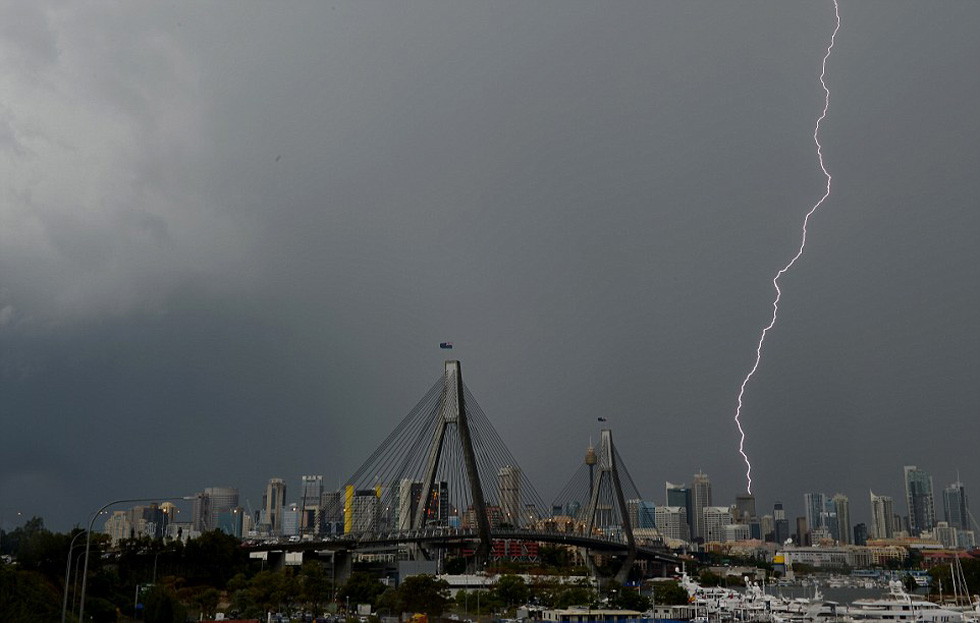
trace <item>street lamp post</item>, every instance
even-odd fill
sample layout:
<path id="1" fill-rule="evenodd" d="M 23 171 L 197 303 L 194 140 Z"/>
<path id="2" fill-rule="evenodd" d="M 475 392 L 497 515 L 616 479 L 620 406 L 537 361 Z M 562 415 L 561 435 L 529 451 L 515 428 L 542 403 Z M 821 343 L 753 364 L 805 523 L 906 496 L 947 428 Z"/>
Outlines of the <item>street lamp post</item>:
<path id="1" fill-rule="evenodd" d="M 72 539 L 70 543 L 68 556 L 66 566 L 65 586 L 64 591 L 63 608 L 61 620 L 61 623 L 65 623 L 66 619 L 68 595 L 68 590 L 70 582 L 71 572 L 71 562 L 72 556 L 75 546 L 75 541 L 86 531 L 79 531 Z"/>
<path id="2" fill-rule="evenodd" d="M 82 582 L 79 612 L 79 623 L 82 623 L 83 619 L 86 590 L 87 573 L 90 551 L 90 547 L 91 533 L 96 519 L 105 509 L 116 504 L 125 503 L 147 502 L 177 500 L 193 500 L 195 496 L 169 496 L 165 497 L 121 499 L 112 501 L 99 508 L 93 515 L 89 523 L 86 540 L 85 557 L 83 568 Z"/>

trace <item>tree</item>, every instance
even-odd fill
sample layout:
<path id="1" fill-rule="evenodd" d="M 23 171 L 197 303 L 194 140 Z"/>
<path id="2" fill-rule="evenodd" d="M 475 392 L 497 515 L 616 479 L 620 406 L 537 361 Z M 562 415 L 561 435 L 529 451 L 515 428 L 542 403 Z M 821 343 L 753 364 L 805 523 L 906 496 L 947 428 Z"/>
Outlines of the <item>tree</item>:
<path id="1" fill-rule="evenodd" d="M 655 603 L 663 605 L 683 605 L 688 603 L 688 595 L 686 590 L 676 581 L 669 581 L 667 582 L 658 582 L 654 584 L 653 594 Z"/>
<path id="2" fill-rule="evenodd" d="M 450 575 L 459 575 L 465 573 L 467 564 L 466 558 L 459 556 L 451 557 L 445 559 L 443 567 L 445 572 Z"/>
<path id="3" fill-rule="evenodd" d="M 529 594 L 529 589 L 522 577 L 515 575 L 504 575 L 499 578 L 496 586 L 495 591 L 502 601 L 509 607 L 515 604 L 521 604 L 527 601 Z"/>
<path id="4" fill-rule="evenodd" d="M 432 617 L 441 616 L 450 598 L 449 585 L 445 580 L 441 580 L 431 575 L 416 575 L 404 579 L 398 588 L 397 601 L 402 612 L 413 612 L 424 613 Z"/>
<path id="5" fill-rule="evenodd" d="M 301 569 L 299 578 L 300 588 L 300 597 L 314 614 L 319 614 L 323 605 L 329 602 L 332 589 L 332 582 L 325 572 L 321 563 L 314 561 L 306 561 Z"/>
<path id="6" fill-rule="evenodd" d="M 146 623 L 182 623 L 186 620 L 187 614 L 186 610 L 179 602 L 172 588 L 160 585 L 149 588 L 143 595 L 144 616 Z"/>
<path id="7" fill-rule="evenodd" d="M 378 597 L 385 591 L 385 586 L 377 579 L 373 576 L 364 572 L 356 572 L 351 574 L 347 581 L 342 588 L 339 595 L 341 600 L 349 603 L 353 606 L 357 604 L 376 604 Z"/>

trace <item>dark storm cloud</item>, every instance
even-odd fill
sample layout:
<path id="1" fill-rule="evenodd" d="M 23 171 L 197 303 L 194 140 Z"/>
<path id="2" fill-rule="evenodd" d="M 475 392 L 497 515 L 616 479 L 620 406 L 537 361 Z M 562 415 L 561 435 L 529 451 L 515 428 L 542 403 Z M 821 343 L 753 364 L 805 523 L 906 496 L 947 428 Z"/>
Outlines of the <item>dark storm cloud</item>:
<path id="1" fill-rule="evenodd" d="M 598 416 L 607 417 L 641 492 L 661 502 L 663 480 L 682 481 L 700 467 L 712 475 L 719 504 L 744 487 L 733 421 L 736 393 L 772 304 L 771 276 L 796 250 L 802 216 L 823 191 L 811 135 L 823 98 L 816 76 L 834 22 L 830 3 L 555 3 L 267 4 L 229 10 L 209 5 L 5 8 L 22 26 L 3 30 L 0 118 L 0 350 L 4 425 L 0 506 L 42 512 L 63 528 L 113 496 L 184 493 L 230 483 L 256 500 L 265 479 L 321 472 L 330 485 L 346 479 L 441 371 L 440 341 L 454 340 L 466 380 L 546 500 L 575 470 Z M 781 317 L 746 397 L 744 417 L 761 508 L 781 497 L 793 513 L 804 490 L 845 491 L 861 521 L 868 487 L 900 498 L 900 465 L 918 463 L 943 483 L 961 469 L 967 485 L 980 479 L 963 458 L 976 431 L 978 335 L 974 325 L 978 256 L 976 102 L 976 7 L 964 4 L 928 11 L 912 2 L 842 5 L 842 29 L 827 71 L 833 100 L 822 135 L 835 192 L 813 220 L 806 256 L 785 280 Z"/>

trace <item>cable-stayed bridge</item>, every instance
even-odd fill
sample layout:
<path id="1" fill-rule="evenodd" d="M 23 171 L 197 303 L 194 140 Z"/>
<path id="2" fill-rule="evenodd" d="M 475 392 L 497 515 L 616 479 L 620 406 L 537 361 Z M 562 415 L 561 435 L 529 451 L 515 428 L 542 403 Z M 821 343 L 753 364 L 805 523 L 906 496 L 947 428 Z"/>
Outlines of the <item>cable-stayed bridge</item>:
<path id="1" fill-rule="evenodd" d="M 467 555 L 475 569 L 491 559 L 513 554 L 514 543 L 535 543 L 535 547 L 523 551 L 536 551 L 537 542 L 573 547 L 584 563 L 592 567 L 594 554 L 620 559 L 618 578 L 623 581 L 637 558 L 671 564 L 677 560 L 657 541 L 638 544 L 634 532 L 640 511 L 640 495 L 613 443 L 611 430 L 602 430 L 598 451 L 591 449 L 584 462 L 552 505 L 546 505 L 464 382 L 459 361 L 446 361 L 443 374 L 347 482 L 333 508 L 321 507 L 318 514 L 339 519 L 344 529 L 330 536 L 288 544 L 272 543 L 253 545 L 251 550 L 378 551 L 397 549 L 399 559 L 431 558 L 433 551 L 450 548 Z"/>

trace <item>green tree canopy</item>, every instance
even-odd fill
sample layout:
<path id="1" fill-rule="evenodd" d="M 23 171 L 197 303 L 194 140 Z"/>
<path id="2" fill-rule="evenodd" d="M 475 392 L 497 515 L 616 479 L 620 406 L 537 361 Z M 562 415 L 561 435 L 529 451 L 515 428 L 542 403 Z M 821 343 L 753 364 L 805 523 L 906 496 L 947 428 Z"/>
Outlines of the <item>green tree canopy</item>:
<path id="1" fill-rule="evenodd" d="M 430 575 L 416 575 L 404 579 L 398 588 L 398 602 L 402 612 L 424 613 L 432 617 L 441 616 L 450 598 L 449 591 L 449 584 L 445 581 Z"/>

